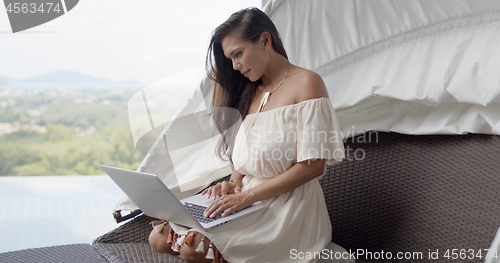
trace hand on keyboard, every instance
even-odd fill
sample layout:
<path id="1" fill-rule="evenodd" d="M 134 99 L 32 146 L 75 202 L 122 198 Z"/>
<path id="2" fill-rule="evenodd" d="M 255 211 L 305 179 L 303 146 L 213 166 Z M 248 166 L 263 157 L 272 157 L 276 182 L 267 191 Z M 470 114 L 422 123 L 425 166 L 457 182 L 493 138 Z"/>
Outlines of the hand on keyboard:
<path id="1" fill-rule="evenodd" d="M 202 192 L 202 196 L 203 195 L 207 194 L 207 198 L 210 198 L 214 200 L 219 197 L 222 196 L 233 194 L 241 193 L 241 186 L 237 183 L 230 183 L 226 181 L 217 184 L 206 189 Z"/>

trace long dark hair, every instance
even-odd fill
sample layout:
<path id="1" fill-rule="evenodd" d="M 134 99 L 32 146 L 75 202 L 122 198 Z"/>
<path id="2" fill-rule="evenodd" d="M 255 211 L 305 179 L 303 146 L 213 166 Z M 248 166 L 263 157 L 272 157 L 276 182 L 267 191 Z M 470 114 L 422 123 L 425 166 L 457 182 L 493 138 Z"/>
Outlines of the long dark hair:
<path id="1" fill-rule="evenodd" d="M 267 31 L 271 36 L 272 48 L 277 52 L 288 59 L 287 55 L 276 27 L 268 16 L 258 8 L 250 7 L 234 13 L 223 23 L 213 31 L 206 59 L 206 68 L 208 77 L 215 82 L 214 93 L 212 101 L 212 115 L 218 130 L 222 136 L 218 142 L 215 150 L 216 154 L 220 159 L 225 160 L 224 156 L 229 157 L 232 163 L 231 156 L 237 129 L 228 129 L 236 123 L 238 117 L 233 114 L 228 114 L 228 110 L 220 110 L 219 107 L 227 107 L 236 109 L 243 118 L 247 115 L 251 103 L 258 86 L 262 83 L 262 79 L 252 82 L 238 71 L 234 70 L 231 59 L 226 58 L 223 52 L 222 41 L 228 35 L 233 34 L 240 39 L 255 43 L 259 40 L 262 33 Z"/>

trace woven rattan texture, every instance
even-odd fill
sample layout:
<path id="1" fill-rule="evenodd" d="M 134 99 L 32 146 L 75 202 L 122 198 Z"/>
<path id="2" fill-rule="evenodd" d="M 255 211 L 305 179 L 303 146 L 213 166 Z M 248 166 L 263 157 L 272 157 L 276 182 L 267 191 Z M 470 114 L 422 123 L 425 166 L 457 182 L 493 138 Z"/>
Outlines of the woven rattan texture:
<path id="1" fill-rule="evenodd" d="M 94 244 L 94 248 L 100 252 L 104 252 L 106 253 L 105 257 L 111 262 L 116 263 L 120 262 L 133 263 L 147 263 L 151 262 L 174 263 L 180 263 L 184 261 L 172 255 L 164 253 L 158 253 L 152 250 L 149 243 L 97 243 L 99 244 Z"/>
<path id="2" fill-rule="evenodd" d="M 339 164 L 329 167 L 328 175 L 321 180 L 332 224 L 332 241 L 349 250 L 363 249 L 372 252 L 391 252 L 394 258 L 397 252 L 422 252 L 423 259 L 429 259 L 429 249 L 433 252 L 439 249 L 439 262 L 443 261 L 446 249 L 466 249 L 488 249 L 500 224 L 500 192 L 497 188 L 500 184 L 500 136 L 482 135 L 403 135 L 395 133 L 373 132 L 345 141 L 347 159 Z M 466 261 L 484 262 L 484 257 Z M 369 262 L 364 256 L 356 262 Z M 428 260 L 417 260 L 422 263 Z"/>
<path id="3" fill-rule="evenodd" d="M 71 245 L 57 246 L 33 249 L 29 249 L 11 252 L 1 253 L 0 256 L 0 262 L 5 263 L 31 263 L 35 262 L 40 263 L 64 263 L 68 262 L 75 263 L 106 263 L 107 261 L 88 244 L 75 244 Z"/>
<path id="4" fill-rule="evenodd" d="M 152 228 L 149 223 L 155 218 L 152 218 L 143 214 L 122 225 L 116 229 L 96 239 L 93 243 L 93 247 L 105 258 L 110 262 L 114 263 L 135 262 L 185 262 L 175 257 L 175 256 L 163 253 L 158 253 L 152 250 L 148 242 L 148 237 Z"/>
<path id="5" fill-rule="evenodd" d="M 93 243 L 148 243 L 148 238 L 149 234 L 152 229 L 150 222 L 156 219 L 143 214 L 139 216 L 104 235 L 97 238 Z"/>
<path id="6" fill-rule="evenodd" d="M 500 213 L 496 212 L 500 206 L 500 193 L 497 189 L 500 184 L 500 137 L 488 135 L 403 135 L 395 133 L 373 132 L 349 139 L 345 143 L 347 158 L 341 163 L 330 167 L 321 182 L 332 225 L 332 241 L 351 251 L 362 249 L 371 252 L 391 252 L 394 258 L 397 252 L 422 252 L 423 259 L 414 262 L 427 262 L 429 249 L 433 252 L 439 249 L 439 259 L 431 262 L 442 262 L 447 249 L 487 249 L 492 241 L 500 222 Z M 141 260 L 147 256 L 146 262 L 183 262 L 173 256 L 163 254 L 167 259 L 160 259 L 158 253 L 151 251 L 147 243 L 147 237 L 151 229 L 149 222 L 153 219 L 142 215 L 94 241 L 94 247 L 111 262 L 142 262 L 129 260 L 134 259 Z M 356 262 L 372 262 L 364 257 L 360 257 Z M 477 258 L 466 262 L 484 262 L 484 259 Z M 391 262 L 388 260 L 375 260 L 374 262 Z"/>

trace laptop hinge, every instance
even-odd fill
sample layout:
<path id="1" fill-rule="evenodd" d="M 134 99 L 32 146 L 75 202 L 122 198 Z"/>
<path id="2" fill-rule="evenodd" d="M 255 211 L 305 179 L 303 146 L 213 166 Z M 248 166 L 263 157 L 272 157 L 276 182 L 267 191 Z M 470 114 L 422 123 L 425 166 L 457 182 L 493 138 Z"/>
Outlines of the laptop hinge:
<path id="1" fill-rule="evenodd" d="M 119 223 L 130 219 L 135 217 L 140 214 L 142 214 L 142 211 L 138 209 L 130 212 L 130 213 L 123 216 L 122 216 L 121 212 L 122 210 L 115 211 L 113 214 L 113 216 L 116 222 Z"/>

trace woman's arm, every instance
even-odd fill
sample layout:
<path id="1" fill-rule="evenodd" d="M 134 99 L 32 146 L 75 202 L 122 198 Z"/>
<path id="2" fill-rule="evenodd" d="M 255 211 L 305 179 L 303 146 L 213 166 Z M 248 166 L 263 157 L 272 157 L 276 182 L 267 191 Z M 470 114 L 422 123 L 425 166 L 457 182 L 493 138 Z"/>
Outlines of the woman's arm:
<path id="1" fill-rule="evenodd" d="M 241 188 L 242 186 L 242 181 L 245 175 L 243 175 L 237 171 L 235 170 L 232 174 L 229 181 L 231 182 L 233 179 Z"/>
<path id="2" fill-rule="evenodd" d="M 325 161 L 324 159 L 318 159 L 314 160 L 308 160 L 297 163 L 280 175 L 252 188 L 247 191 L 252 203 L 274 197 L 292 190 L 323 174 Z"/>
<path id="3" fill-rule="evenodd" d="M 224 212 L 221 216 L 225 216 L 237 211 L 241 210 L 249 206 L 255 202 L 275 197 L 292 190 L 321 175 L 324 171 L 325 159 L 318 159 L 314 160 L 308 160 L 294 164 L 294 165 L 281 174 L 263 183 L 253 187 L 243 192 L 237 194 L 224 196 L 218 198 L 206 209 L 205 214 L 206 217 L 214 217 L 219 213 Z"/>

